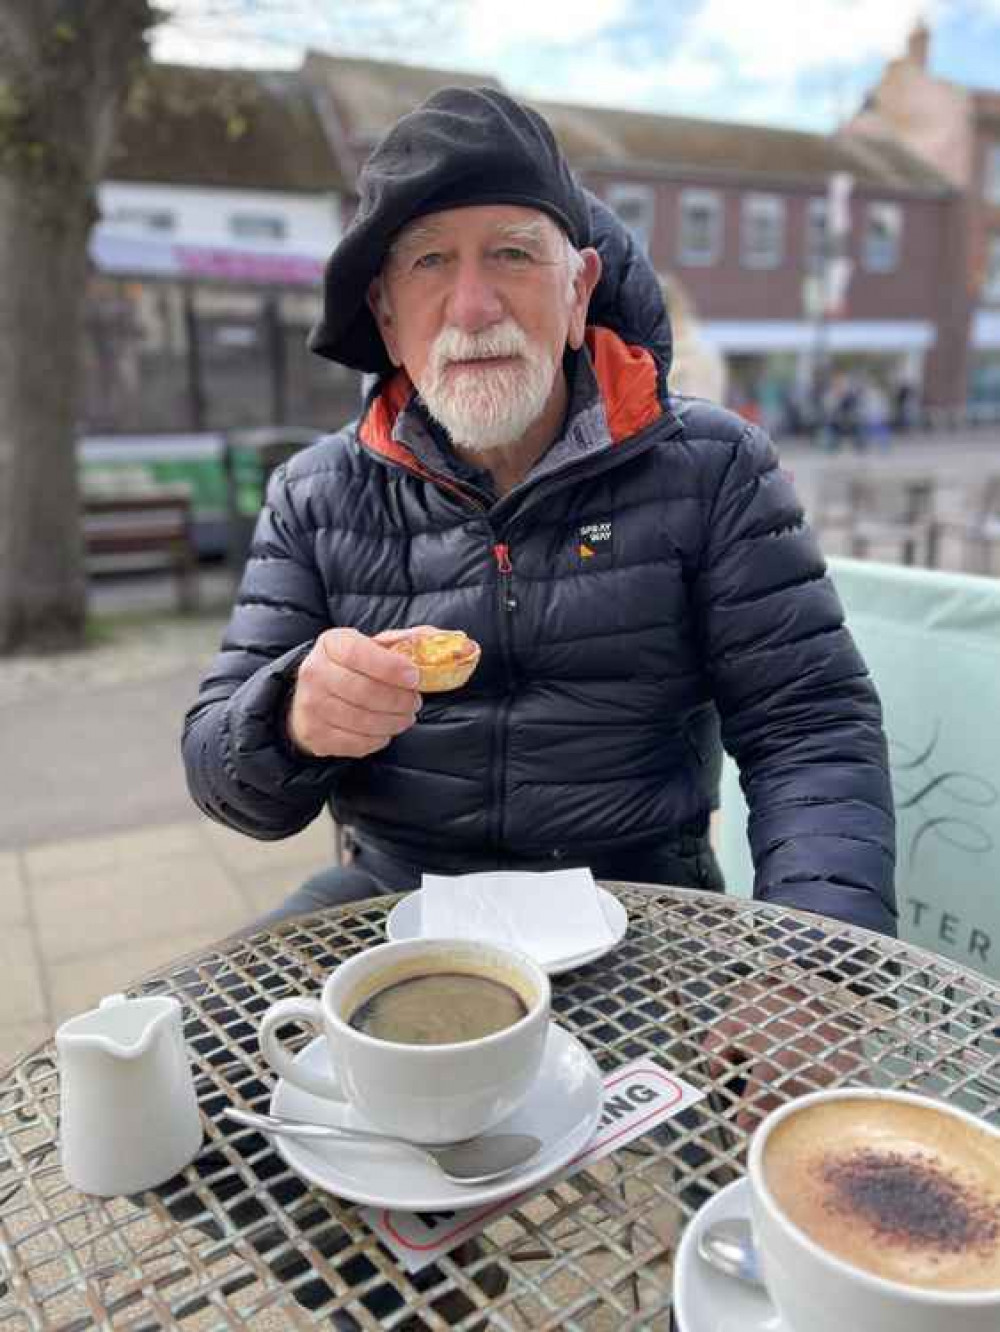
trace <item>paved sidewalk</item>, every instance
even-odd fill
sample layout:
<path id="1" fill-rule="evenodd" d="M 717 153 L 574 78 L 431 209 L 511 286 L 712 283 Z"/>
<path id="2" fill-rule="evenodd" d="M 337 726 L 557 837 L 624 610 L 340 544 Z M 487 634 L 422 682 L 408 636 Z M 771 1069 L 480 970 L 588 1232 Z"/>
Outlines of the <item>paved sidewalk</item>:
<path id="1" fill-rule="evenodd" d="M 62 1020 L 155 967 L 246 924 L 276 904 L 312 872 L 330 863 L 333 851 L 332 827 L 325 815 L 299 836 L 276 843 L 262 843 L 222 828 L 200 815 L 187 794 L 178 747 L 183 713 L 218 642 L 224 621 L 219 615 L 189 620 L 148 615 L 112 621 L 109 642 L 80 654 L 0 660 L 0 1066 L 45 1037 Z"/>
<path id="2" fill-rule="evenodd" d="M 322 818 L 301 835 L 280 843 L 257 843 L 196 816 L 185 820 L 109 835 L 51 840 L 0 853 L 0 1066 L 47 1036 L 56 1024 L 159 965 L 234 931 L 275 905 L 312 872 L 331 861 L 333 836 L 329 822 Z"/>

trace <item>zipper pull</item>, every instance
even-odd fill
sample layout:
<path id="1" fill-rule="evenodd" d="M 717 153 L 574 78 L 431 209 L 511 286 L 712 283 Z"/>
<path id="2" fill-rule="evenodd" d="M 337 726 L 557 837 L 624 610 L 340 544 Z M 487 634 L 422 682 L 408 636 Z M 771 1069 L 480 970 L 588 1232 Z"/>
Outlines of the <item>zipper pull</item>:
<path id="1" fill-rule="evenodd" d="M 499 543 L 493 546 L 493 551 L 500 575 L 500 591 L 502 606 L 508 613 L 517 609 L 517 599 L 511 594 L 509 579 L 512 572 L 512 566 L 509 556 L 509 547 L 503 543 Z"/>

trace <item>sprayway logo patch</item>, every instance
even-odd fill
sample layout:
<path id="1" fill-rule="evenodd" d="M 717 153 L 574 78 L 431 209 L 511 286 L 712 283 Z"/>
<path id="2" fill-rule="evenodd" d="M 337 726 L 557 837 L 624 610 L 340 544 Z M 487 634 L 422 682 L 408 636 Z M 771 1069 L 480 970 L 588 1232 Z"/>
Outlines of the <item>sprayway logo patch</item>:
<path id="1" fill-rule="evenodd" d="M 577 551 L 580 561 L 586 564 L 601 564 L 609 562 L 613 553 L 613 529 L 611 520 L 604 520 L 581 525 L 579 530 Z"/>

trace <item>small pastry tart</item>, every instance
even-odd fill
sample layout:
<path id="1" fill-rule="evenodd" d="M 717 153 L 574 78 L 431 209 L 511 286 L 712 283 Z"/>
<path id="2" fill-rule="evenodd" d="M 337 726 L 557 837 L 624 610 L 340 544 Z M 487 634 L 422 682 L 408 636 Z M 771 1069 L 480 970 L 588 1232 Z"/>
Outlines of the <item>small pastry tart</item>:
<path id="1" fill-rule="evenodd" d="M 418 687 L 422 693 L 442 692 L 460 687 L 468 681 L 478 664 L 481 654 L 481 646 L 461 631 L 438 631 L 400 640 L 389 649 L 409 657 L 418 667 L 420 677 Z"/>

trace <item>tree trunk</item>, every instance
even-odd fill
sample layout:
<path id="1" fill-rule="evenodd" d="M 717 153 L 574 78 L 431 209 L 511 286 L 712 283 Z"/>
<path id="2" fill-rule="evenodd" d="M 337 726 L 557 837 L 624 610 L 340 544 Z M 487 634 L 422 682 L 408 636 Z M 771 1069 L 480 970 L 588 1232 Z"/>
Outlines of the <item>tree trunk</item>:
<path id="1" fill-rule="evenodd" d="M 87 242 L 96 212 L 96 191 L 112 143 L 115 119 L 134 71 L 145 52 L 145 35 L 154 18 L 147 0 L 0 0 L 0 346 L 0 652 L 72 646 L 83 635 L 85 600 L 75 444 L 82 320 L 87 272 Z"/>
<path id="2" fill-rule="evenodd" d="M 66 224 L 58 236 L 39 224 L 36 208 L 25 192 L 0 179 L 0 273 L 4 274 L 0 303 L 0 461 L 0 643 L 6 648 L 67 646 L 80 638 L 85 606 L 74 439 L 79 331 L 86 266 L 85 202 L 65 200 Z"/>

